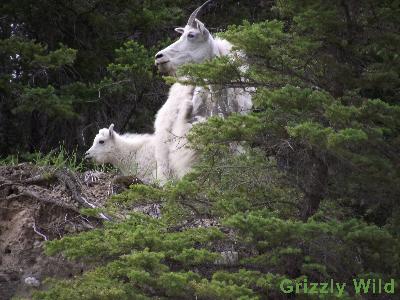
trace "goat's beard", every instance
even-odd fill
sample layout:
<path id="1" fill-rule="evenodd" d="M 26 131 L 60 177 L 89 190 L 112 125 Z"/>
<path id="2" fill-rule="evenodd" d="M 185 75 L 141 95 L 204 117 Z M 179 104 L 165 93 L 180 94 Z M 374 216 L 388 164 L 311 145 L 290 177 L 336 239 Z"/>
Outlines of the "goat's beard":
<path id="1" fill-rule="evenodd" d="M 167 63 L 160 64 L 157 66 L 158 70 L 162 75 L 166 75 L 175 76 L 176 74 L 176 68 L 169 62 L 165 62 Z"/>

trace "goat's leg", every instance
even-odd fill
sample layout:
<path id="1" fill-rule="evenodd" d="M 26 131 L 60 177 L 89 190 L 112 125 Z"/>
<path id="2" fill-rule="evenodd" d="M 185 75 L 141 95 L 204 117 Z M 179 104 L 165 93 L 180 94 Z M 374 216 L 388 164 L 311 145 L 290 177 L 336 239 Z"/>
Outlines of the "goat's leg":
<path id="1" fill-rule="evenodd" d="M 158 134 L 155 145 L 155 156 L 157 167 L 156 179 L 162 184 L 166 183 L 166 181 L 170 178 L 171 174 L 171 172 L 169 166 L 169 150 L 167 137 L 165 133 L 163 134 Z"/>

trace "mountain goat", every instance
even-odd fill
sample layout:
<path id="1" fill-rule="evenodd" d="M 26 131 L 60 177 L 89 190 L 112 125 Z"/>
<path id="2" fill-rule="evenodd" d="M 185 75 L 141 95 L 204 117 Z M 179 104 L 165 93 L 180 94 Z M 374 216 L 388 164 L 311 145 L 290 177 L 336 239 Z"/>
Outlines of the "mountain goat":
<path id="1" fill-rule="evenodd" d="M 250 111 L 252 104 L 250 90 L 239 88 L 224 88 L 219 86 L 197 87 L 183 85 L 175 82 L 170 89 L 167 101 L 157 113 L 155 123 L 155 156 L 157 163 L 157 173 L 161 181 L 175 177 L 181 177 L 189 170 L 195 159 L 195 154 L 187 145 L 186 135 L 192 126 L 192 121 L 202 121 L 213 115 L 226 116 L 233 112 L 244 113 Z M 155 64 L 161 73 L 176 76 L 176 71 L 178 67 L 186 63 L 200 63 L 208 59 L 227 55 L 233 59 L 242 56 L 239 51 L 232 51 L 232 46 L 228 41 L 213 37 L 203 23 L 196 18 L 199 11 L 211 1 L 207 1 L 193 12 L 189 18 L 187 25 L 183 28 L 178 28 L 174 30 L 181 34 L 178 40 L 155 55 Z"/>
<path id="2" fill-rule="evenodd" d="M 134 175 L 146 183 L 151 183 L 155 181 L 157 177 L 156 174 L 155 145 L 155 136 L 151 134 L 132 134 L 120 135 L 114 131 L 114 124 L 111 124 L 109 128 L 105 128 L 101 129 L 94 139 L 93 145 L 91 147 L 86 153 L 86 158 L 93 159 L 95 162 L 100 164 L 109 163 L 121 171 L 122 175 Z"/>

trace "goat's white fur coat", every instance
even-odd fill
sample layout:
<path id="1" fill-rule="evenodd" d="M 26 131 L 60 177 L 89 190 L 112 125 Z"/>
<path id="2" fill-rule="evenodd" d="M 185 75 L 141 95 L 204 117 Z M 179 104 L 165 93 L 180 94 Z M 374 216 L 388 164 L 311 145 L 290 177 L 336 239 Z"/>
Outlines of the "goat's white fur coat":
<path id="1" fill-rule="evenodd" d="M 87 154 L 99 162 L 110 162 L 125 174 L 132 173 L 132 163 L 137 162 L 137 176 L 142 176 L 142 172 L 146 170 L 143 176 L 149 177 L 148 170 L 155 169 L 150 172 L 152 177 L 157 179 L 161 184 L 172 178 L 180 178 L 189 171 L 195 160 L 195 152 L 189 148 L 186 136 L 193 123 L 203 121 L 212 116 L 226 116 L 233 112 L 240 113 L 246 113 L 251 109 L 252 105 L 250 94 L 251 90 L 239 88 L 226 88 L 218 86 L 200 87 L 186 86 L 176 82 L 170 89 L 168 99 L 156 115 L 154 135 L 137 135 L 129 137 L 116 135 L 108 144 L 113 145 L 115 153 L 109 152 L 103 153 L 105 159 L 101 159 L 101 154 L 105 149 L 96 144 L 103 134 L 107 134 L 107 129 L 102 129 L 96 137 L 92 147 Z M 189 62 L 200 63 L 207 59 L 215 57 L 228 55 L 232 60 L 244 56 L 238 51 L 232 51 L 232 46 L 228 41 L 213 38 L 203 23 L 195 18 L 199 12 L 210 0 L 208 0 L 194 11 L 189 18 L 187 25 L 183 28 L 175 28 L 177 32 L 181 33 L 181 37 L 174 43 L 157 53 L 155 57 L 155 62 L 160 72 L 175 75 L 176 69 L 181 65 Z M 113 130 L 110 126 L 109 133 Z M 96 155 L 97 150 L 100 154 Z"/>
<path id="2" fill-rule="evenodd" d="M 200 87 L 186 86 L 179 83 L 174 83 L 170 89 L 167 101 L 157 113 L 155 123 L 155 156 L 157 163 L 157 175 L 162 183 L 171 178 L 180 178 L 189 171 L 195 160 L 195 152 L 188 147 L 188 143 L 186 135 L 193 125 L 192 121 L 198 122 L 206 120 L 209 116 L 226 116 L 233 112 L 244 113 L 249 111 L 252 105 L 251 98 L 249 91 L 239 88 L 222 88 L 210 86 L 208 88 Z M 228 41 L 215 38 L 214 43 L 217 50 L 217 56 L 228 55 L 232 49 L 232 45 Z"/>
<path id="3" fill-rule="evenodd" d="M 155 141 L 155 136 L 152 134 L 130 134 L 120 135 L 113 130 L 113 124 L 108 128 L 101 129 L 95 138 L 92 146 L 86 153 L 86 157 L 91 159 L 100 164 L 109 163 L 118 169 L 124 175 L 133 175 L 147 183 L 153 183 L 156 179 Z"/>
<path id="4" fill-rule="evenodd" d="M 155 126 L 155 156 L 157 163 L 157 175 L 161 182 L 173 177 L 180 178 L 190 169 L 194 159 L 194 152 L 187 147 L 186 133 L 190 130 L 191 124 L 187 121 L 191 118 L 192 106 L 192 100 L 194 87 L 190 86 L 186 86 L 176 83 L 170 89 L 168 99 L 156 115 Z"/>

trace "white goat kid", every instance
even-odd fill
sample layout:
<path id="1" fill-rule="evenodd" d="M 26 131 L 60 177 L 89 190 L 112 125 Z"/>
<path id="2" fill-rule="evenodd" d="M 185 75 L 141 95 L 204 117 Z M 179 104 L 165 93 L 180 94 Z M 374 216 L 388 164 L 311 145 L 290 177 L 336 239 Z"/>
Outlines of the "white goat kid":
<path id="1" fill-rule="evenodd" d="M 93 159 L 96 163 L 101 164 L 109 163 L 118 169 L 124 175 L 134 175 L 146 183 L 151 183 L 156 181 L 155 141 L 155 136 L 150 134 L 130 134 L 120 135 L 114 131 L 114 124 L 111 124 L 109 128 L 105 128 L 101 129 L 94 139 L 93 145 L 91 147 L 86 153 L 86 158 Z"/>
<path id="2" fill-rule="evenodd" d="M 185 136 L 192 126 L 192 121 L 202 121 L 213 115 L 226 116 L 233 112 L 244 113 L 250 111 L 252 104 L 249 90 L 234 88 L 207 87 L 209 88 L 186 86 L 176 82 L 171 88 L 166 102 L 157 114 L 155 122 L 155 134 L 156 138 L 155 155 L 157 162 L 157 174 L 162 182 L 170 178 L 176 177 L 180 178 L 189 170 L 195 159 L 195 153 L 186 146 L 187 142 Z M 155 63 L 161 73 L 175 76 L 178 67 L 186 63 L 199 63 L 214 57 L 228 55 L 233 59 L 241 55 L 240 52 L 232 53 L 232 46 L 228 41 L 212 37 L 205 25 L 196 18 L 199 11 L 211 1 L 207 1 L 193 12 L 189 18 L 187 25 L 183 28 L 175 28 L 177 32 L 181 33 L 179 40 L 155 54 Z"/>

